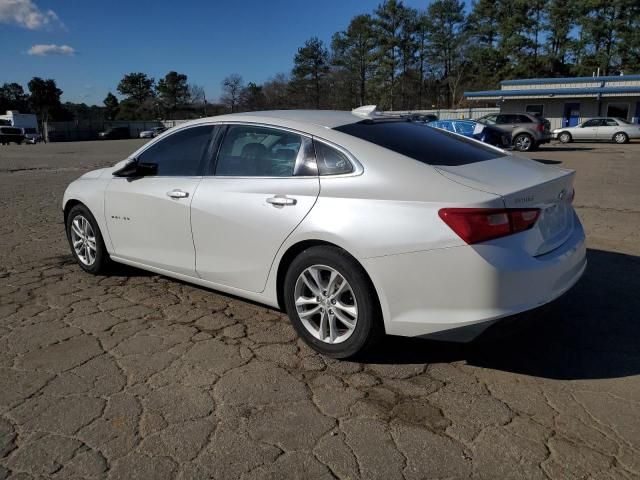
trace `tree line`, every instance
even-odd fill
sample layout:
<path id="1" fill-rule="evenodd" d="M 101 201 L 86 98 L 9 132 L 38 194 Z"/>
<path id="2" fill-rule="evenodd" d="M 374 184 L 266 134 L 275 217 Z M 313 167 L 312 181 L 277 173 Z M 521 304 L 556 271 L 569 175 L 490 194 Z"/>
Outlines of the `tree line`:
<path id="1" fill-rule="evenodd" d="M 296 52 L 291 72 L 277 74 L 262 84 L 246 82 L 238 72 L 227 76 L 221 83 L 222 94 L 216 103 L 207 102 L 203 87 L 188 83 L 187 74 L 172 71 L 157 81 L 141 71 L 125 74 L 117 87 L 121 101 L 110 91 L 101 107 L 59 102 L 61 92 L 53 80 L 36 78 L 28 83 L 28 96 L 19 84 L 13 83 L 0 87 L 0 109 L 33 110 L 41 117 L 58 120 L 94 118 L 132 120 L 191 118 L 231 111 L 298 108 L 350 109 L 365 104 L 378 104 L 382 109 L 401 110 L 456 107 L 463 105 L 463 91 L 497 88 L 502 79 L 541 77 L 589 76 L 598 70 L 601 75 L 640 73 L 640 3 L 636 0 L 475 0 L 467 11 L 462 0 L 434 0 L 423 10 L 408 7 L 400 0 L 385 0 L 371 12 L 353 17 L 345 30 L 336 32 L 328 45 L 316 37 L 308 39 Z"/>

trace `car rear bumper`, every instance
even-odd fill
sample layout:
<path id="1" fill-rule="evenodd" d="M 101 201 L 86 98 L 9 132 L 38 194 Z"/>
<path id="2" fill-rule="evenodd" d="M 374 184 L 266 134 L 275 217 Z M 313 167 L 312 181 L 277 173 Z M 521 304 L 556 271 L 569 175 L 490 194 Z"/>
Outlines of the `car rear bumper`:
<path id="1" fill-rule="evenodd" d="M 504 243 L 496 244 L 488 243 L 364 259 L 363 264 L 371 277 L 380 298 L 387 334 L 407 336 L 428 336 L 439 339 L 463 342 L 473 340 L 499 319 L 531 310 L 548 303 L 565 293 L 579 280 L 586 268 L 585 234 L 576 216 L 575 228 L 569 238 L 559 247 L 544 255 L 533 257 L 517 247 L 517 239 L 513 240 L 513 248 L 505 248 Z"/>

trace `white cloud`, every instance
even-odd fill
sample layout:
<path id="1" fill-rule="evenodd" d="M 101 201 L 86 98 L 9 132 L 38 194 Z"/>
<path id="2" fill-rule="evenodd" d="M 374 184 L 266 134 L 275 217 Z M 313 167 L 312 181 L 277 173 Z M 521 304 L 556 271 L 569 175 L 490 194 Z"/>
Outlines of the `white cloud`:
<path id="1" fill-rule="evenodd" d="M 43 11 L 31 0 L 0 0 L 0 23 L 15 24 L 31 30 L 36 30 L 54 26 L 64 27 L 55 12 L 51 10 Z"/>
<path id="2" fill-rule="evenodd" d="M 73 47 L 66 45 L 44 44 L 39 44 L 37 45 L 33 45 L 27 52 L 28 55 L 44 56 L 51 55 L 63 55 L 72 56 L 75 54 L 75 50 Z"/>

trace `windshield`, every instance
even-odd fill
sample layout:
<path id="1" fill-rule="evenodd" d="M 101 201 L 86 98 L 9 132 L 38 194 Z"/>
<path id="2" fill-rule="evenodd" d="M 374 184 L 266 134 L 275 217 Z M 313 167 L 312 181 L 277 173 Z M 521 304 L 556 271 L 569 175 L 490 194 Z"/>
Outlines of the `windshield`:
<path id="1" fill-rule="evenodd" d="M 405 121 L 365 121 L 339 126 L 336 130 L 370 142 L 429 165 L 457 166 L 484 161 L 504 156 L 504 152 L 467 138 L 442 130 L 418 123 Z"/>

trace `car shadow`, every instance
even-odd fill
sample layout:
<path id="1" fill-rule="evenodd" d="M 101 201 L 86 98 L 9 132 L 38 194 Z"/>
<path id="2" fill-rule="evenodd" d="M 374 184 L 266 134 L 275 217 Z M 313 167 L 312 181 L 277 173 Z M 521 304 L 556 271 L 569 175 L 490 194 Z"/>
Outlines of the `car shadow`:
<path id="1" fill-rule="evenodd" d="M 590 151 L 595 149 L 592 147 L 569 146 L 543 146 L 539 148 L 539 152 L 549 152 L 572 151 Z"/>
<path id="2" fill-rule="evenodd" d="M 615 378 L 640 374 L 640 257 L 605 251 L 589 249 L 587 271 L 579 283 L 567 294 L 559 299 L 529 328 L 498 341 L 487 343 L 456 344 L 429 340 L 391 337 L 373 352 L 358 361 L 368 363 L 403 364 L 450 362 L 463 359 L 469 365 L 545 378 L 569 380 Z"/>
<path id="3" fill-rule="evenodd" d="M 533 158 L 532 160 L 543 164 L 552 165 L 562 164 L 564 162 L 555 160 L 541 159 Z"/>

